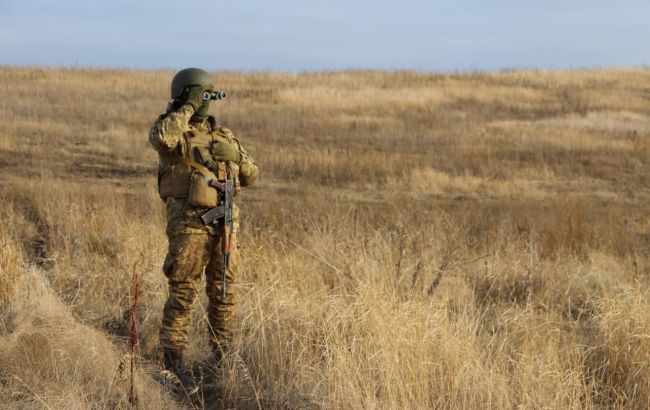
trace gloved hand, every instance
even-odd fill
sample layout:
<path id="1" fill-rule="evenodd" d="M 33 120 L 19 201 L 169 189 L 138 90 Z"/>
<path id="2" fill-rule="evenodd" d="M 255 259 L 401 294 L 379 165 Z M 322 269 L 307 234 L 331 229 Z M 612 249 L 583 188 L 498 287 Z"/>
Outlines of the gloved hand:
<path id="1" fill-rule="evenodd" d="M 188 87 L 185 91 L 186 96 L 185 97 L 185 104 L 189 104 L 193 107 L 195 111 L 201 106 L 205 103 L 203 96 L 206 91 L 212 91 L 207 88 L 201 85 L 192 86 Z"/>
<path id="2" fill-rule="evenodd" d="M 215 161 L 232 161 L 238 163 L 240 162 L 242 157 L 240 152 L 232 145 L 228 143 L 220 142 L 214 142 L 210 148 L 210 152 Z"/>

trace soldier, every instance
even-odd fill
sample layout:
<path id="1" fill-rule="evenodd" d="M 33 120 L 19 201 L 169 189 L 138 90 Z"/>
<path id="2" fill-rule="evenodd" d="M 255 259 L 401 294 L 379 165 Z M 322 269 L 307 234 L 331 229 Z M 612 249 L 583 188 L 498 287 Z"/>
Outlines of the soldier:
<path id="1" fill-rule="evenodd" d="M 239 256 L 236 244 L 239 226 L 238 209 L 233 204 L 233 221 L 231 241 L 232 250 L 226 275 L 226 287 L 225 300 L 221 300 L 223 257 L 221 242 L 223 238 L 223 226 L 204 224 L 200 216 L 216 204 L 218 197 L 214 181 L 234 180 L 234 194 L 236 199 L 241 187 L 252 185 L 257 179 L 258 169 L 253 159 L 229 129 L 216 125 L 216 120 L 208 114 L 211 94 L 214 88 L 210 74 L 200 69 L 188 68 L 177 72 L 171 83 L 171 100 L 165 113 L 159 116 L 150 129 L 149 142 L 159 154 L 158 185 L 160 196 L 166 202 L 168 251 L 163 267 L 169 286 L 169 296 L 164 306 L 160 338 L 165 368 L 174 372 L 184 384 L 190 382 L 183 363 L 183 352 L 188 343 L 187 336 L 193 307 L 202 277 L 205 272 L 208 301 L 209 339 L 215 358 L 218 362 L 231 343 L 234 311 L 234 283 L 238 274 Z"/>

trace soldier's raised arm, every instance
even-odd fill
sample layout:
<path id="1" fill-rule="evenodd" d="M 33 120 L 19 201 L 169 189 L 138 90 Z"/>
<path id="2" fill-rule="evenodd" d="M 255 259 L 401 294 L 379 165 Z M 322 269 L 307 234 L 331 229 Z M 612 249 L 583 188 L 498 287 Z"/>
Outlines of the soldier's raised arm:
<path id="1" fill-rule="evenodd" d="M 173 151 L 178 145 L 181 140 L 183 133 L 188 130 L 188 124 L 190 119 L 194 112 L 194 108 L 190 105 L 186 104 L 178 110 L 160 116 L 153 124 L 149 132 L 149 142 L 155 150 L 162 153 Z"/>
<path id="2" fill-rule="evenodd" d="M 185 96 L 179 96 L 180 101 L 185 100 L 184 104 L 176 110 L 170 111 L 162 115 L 155 121 L 150 130 L 149 135 L 149 142 L 157 152 L 171 152 L 177 147 L 182 138 L 184 132 L 189 129 L 189 121 L 203 101 L 203 94 L 206 88 L 199 86 L 189 87 Z"/>

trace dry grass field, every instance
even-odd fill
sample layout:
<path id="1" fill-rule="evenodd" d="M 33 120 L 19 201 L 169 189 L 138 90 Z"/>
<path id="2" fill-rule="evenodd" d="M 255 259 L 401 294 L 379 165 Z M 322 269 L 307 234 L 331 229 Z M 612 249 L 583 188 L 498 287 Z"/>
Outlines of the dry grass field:
<path id="1" fill-rule="evenodd" d="M 215 83 L 231 95 L 212 107 L 220 121 L 241 138 L 260 166 L 262 180 L 242 194 L 242 262 L 235 352 L 224 369 L 224 405 L 231 408 L 344 409 L 526 409 L 649 408 L 650 399 L 650 70 L 575 71 L 526 71 L 462 74 L 387 73 L 364 71 L 293 74 L 265 73 L 214 73 Z M 161 269 L 166 250 L 163 207 L 155 188 L 156 153 L 147 145 L 147 129 L 166 104 L 172 73 L 0 67 L 0 366 L 0 409 L 181 408 L 192 405 L 172 398 L 168 386 L 157 379 L 157 333 L 167 289 Z M 131 277 L 140 275 L 143 291 L 137 311 L 139 338 L 135 405 L 129 402 L 129 316 Z M 200 363 L 209 355 L 204 297 L 195 309 L 189 362 Z"/>

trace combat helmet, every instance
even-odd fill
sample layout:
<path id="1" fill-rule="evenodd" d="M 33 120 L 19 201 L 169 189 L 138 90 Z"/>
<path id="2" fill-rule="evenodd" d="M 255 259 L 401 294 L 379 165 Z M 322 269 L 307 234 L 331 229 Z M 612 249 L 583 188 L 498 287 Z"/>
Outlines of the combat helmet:
<path id="1" fill-rule="evenodd" d="M 199 68 L 187 68 L 177 72 L 173 78 L 171 84 L 171 98 L 176 99 L 180 98 L 184 89 L 187 87 L 197 85 L 208 86 L 212 86 L 212 79 L 209 73 Z"/>

